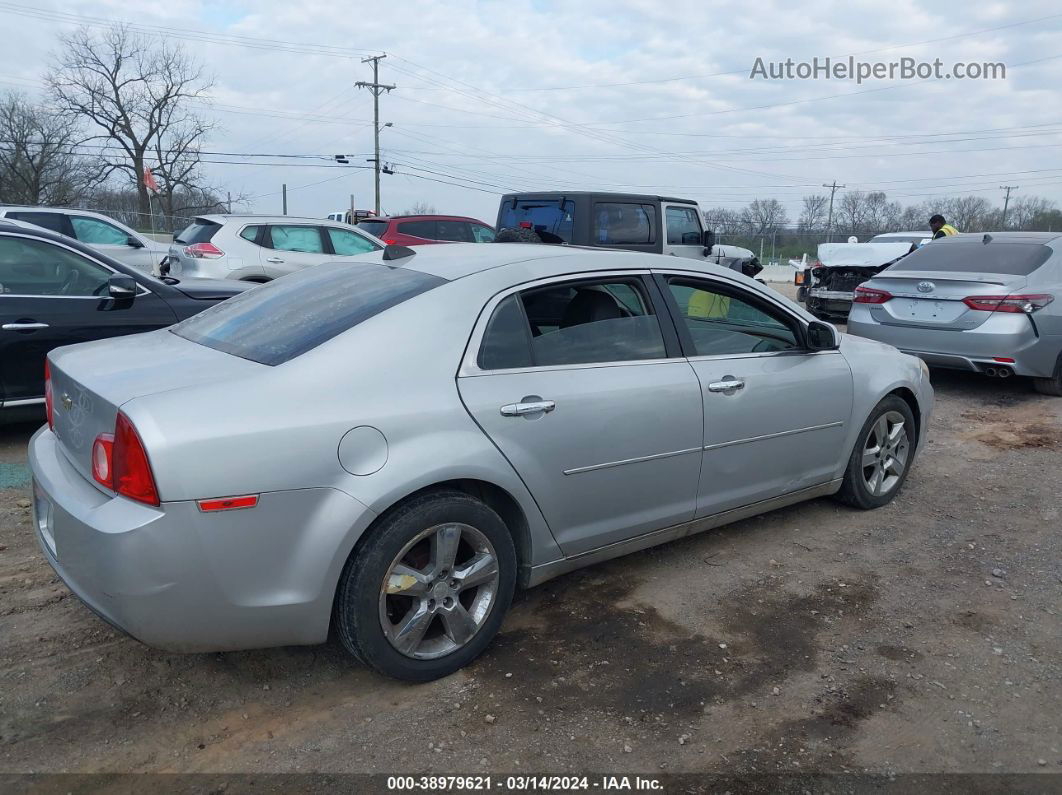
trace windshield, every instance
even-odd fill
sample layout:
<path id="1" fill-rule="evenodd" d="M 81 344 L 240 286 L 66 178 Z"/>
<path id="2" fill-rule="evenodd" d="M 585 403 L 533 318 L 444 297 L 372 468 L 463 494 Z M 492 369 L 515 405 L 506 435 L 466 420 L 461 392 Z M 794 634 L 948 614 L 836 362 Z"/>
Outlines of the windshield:
<path id="1" fill-rule="evenodd" d="M 987 273 L 1024 276 L 1030 274 L 1042 265 L 1051 256 L 1051 249 L 1041 244 L 997 242 L 984 243 L 976 242 L 958 242 L 934 241 L 905 256 L 887 270 L 962 272 Z"/>
<path id="2" fill-rule="evenodd" d="M 250 290 L 218 304 L 172 327 L 172 332 L 193 342 L 246 359 L 271 366 L 281 364 L 308 351 L 369 318 L 444 283 L 444 279 L 417 271 L 369 263 L 326 263 L 299 271 Z"/>
<path id="3" fill-rule="evenodd" d="M 498 228 L 532 228 L 547 243 L 571 243 L 573 228 L 574 202 L 570 200 L 552 199 L 510 199 L 505 201 L 501 209 Z"/>

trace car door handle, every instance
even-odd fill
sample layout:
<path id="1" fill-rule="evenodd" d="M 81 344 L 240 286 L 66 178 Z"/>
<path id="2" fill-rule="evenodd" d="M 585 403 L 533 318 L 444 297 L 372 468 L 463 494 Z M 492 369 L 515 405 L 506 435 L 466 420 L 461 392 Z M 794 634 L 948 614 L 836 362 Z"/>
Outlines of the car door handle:
<path id="1" fill-rule="evenodd" d="M 283 259 L 276 257 L 270 257 L 265 260 L 270 263 L 279 264 L 284 263 Z"/>
<path id="2" fill-rule="evenodd" d="M 49 327 L 49 325 L 45 323 L 33 322 L 16 322 L 14 323 L 7 323 L 0 326 L 4 330 L 14 330 L 19 331 L 44 329 Z"/>
<path id="3" fill-rule="evenodd" d="M 524 402 L 504 405 L 500 408 L 500 412 L 503 416 L 512 417 L 522 416 L 539 413 L 547 413 L 552 412 L 555 408 L 555 402 L 551 400 L 538 400 L 540 401 Z"/>
<path id="4" fill-rule="evenodd" d="M 726 377 L 726 380 L 714 382 L 708 384 L 708 391 L 718 393 L 724 393 L 736 391 L 744 388 L 745 384 L 743 380 L 730 377 Z"/>

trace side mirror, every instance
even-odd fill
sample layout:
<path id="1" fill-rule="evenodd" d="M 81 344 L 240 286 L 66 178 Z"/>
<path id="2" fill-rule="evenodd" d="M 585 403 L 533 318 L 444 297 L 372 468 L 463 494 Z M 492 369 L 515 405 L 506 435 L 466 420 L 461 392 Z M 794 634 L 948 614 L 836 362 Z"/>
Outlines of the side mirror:
<path id="1" fill-rule="evenodd" d="M 810 351 L 826 351 L 839 349 L 840 343 L 839 333 L 833 325 L 820 321 L 812 321 L 807 328 L 807 346 Z"/>
<path id="2" fill-rule="evenodd" d="M 108 281 L 108 292 L 111 297 L 117 299 L 133 299 L 137 292 L 138 285 L 135 279 L 131 276 L 123 274 L 113 274 Z"/>
<path id="3" fill-rule="evenodd" d="M 133 248 L 139 249 L 145 247 L 144 243 L 143 243 L 138 239 L 131 235 L 127 236 L 127 245 Z"/>
<path id="4" fill-rule="evenodd" d="M 716 236 L 714 230 L 705 230 L 703 233 L 703 245 L 705 249 L 705 256 L 710 256 L 712 249 L 716 243 Z"/>

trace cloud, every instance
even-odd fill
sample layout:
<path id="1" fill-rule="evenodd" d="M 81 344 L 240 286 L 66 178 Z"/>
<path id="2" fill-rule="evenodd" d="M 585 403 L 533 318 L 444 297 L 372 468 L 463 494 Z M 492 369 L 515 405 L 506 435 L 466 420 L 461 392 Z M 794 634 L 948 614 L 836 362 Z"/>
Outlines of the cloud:
<path id="1" fill-rule="evenodd" d="M 353 154 L 352 164 L 364 165 L 372 150 L 371 95 L 352 86 L 372 76 L 361 51 L 387 51 L 380 77 L 398 88 L 381 99 L 383 156 L 398 173 L 383 176 L 384 208 L 396 213 L 422 200 L 445 212 L 495 219 L 498 192 L 509 189 L 582 188 L 657 191 L 697 198 L 703 205 L 739 206 L 756 197 L 778 197 L 795 217 L 800 196 L 834 179 L 852 188 L 881 189 L 906 203 L 969 190 L 998 202 L 998 183 L 1019 184 L 1019 192 L 1062 198 L 1062 173 L 1017 174 L 1052 167 L 1062 142 L 1057 96 L 1062 59 L 1019 65 L 1056 55 L 1062 16 L 1022 26 L 1013 23 L 1058 14 L 1058 4 L 1037 0 L 1022 5 L 890 2 L 721 2 L 635 0 L 430 2 L 417 0 L 372 6 L 338 6 L 333 2 L 115 2 L 44 6 L 65 12 L 234 36 L 352 49 L 346 56 L 200 41 L 185 42 L 217 76 L 212 112 L 224 125 L 209 141 L 212 150 L 256 153 Z M 946 62 L 999 61 L 1008 65 L 1004 81 L 846 82 L 831 80 L 761 81 L 747 77 L 755 58 L 804 60 L 852 54 L 873 62 L 908 57 Z M 281 182 L 289 184 L 289 211 L 318 217 L 348 204 L 352 191 L 359 206 L 372 205 L 371 171 L 211 165 L 213 182 L 257 197 L 254 210 L 279 211 Z M 18 31 L 0 55 L 0 78 L 39 79 L 60 23 L 4 14 L 5 29 Z"/>

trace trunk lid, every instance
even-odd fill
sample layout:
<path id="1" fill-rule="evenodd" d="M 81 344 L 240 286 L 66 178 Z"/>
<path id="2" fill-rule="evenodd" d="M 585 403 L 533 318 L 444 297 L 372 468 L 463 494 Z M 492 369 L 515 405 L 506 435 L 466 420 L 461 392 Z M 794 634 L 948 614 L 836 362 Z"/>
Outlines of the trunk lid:
<path id="1" fill-rule="evenodd" d="M 863 286 L 889 292 L 894 297 L 881 305 L 870 305 L 872 316 L 877 322 L 889 325 L 915 326 L 935 329 L 963 331 L 977 328 L 991 316 L 991 312 L 971 309 L 962 300 L 968 297 L 978 295 L 1002 295 L 1021 292 L 1027 282 L 1027 277 L 1008 274 L 953 271 L 906 271 L 893 266 L 875 277 Z"/>
<path id="2" fill-rule="evenodd" d="M 123 404 L 137 397 L 201 384 L 239 378 L 262 370 L 265 366 L 220 352 L 186 340 L 165 330 L 58 348 L 49 355 L 54 407 L 54 432 L 66 457 L 94 485 L 91 469 L 91 450 L 99 433 L 114 433 L 117 412 Z"/>

